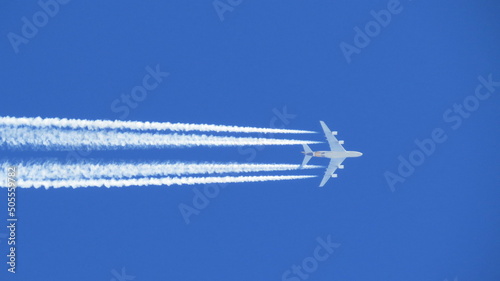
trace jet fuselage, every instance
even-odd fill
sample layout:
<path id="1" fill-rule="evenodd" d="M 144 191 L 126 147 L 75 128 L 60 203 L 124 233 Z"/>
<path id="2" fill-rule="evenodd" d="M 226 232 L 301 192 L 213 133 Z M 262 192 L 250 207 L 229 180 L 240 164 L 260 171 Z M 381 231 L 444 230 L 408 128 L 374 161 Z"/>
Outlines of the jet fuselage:
<path id="1" fill-rule="evenodd" d="M 302 151 L 303 154 L 313 157 L 334 158 L 349 158 L 358 157 L 364 155 L 360 152 L 354 151 L 319 151 L 311 152 L 305 153 L 307 152 Z"/>

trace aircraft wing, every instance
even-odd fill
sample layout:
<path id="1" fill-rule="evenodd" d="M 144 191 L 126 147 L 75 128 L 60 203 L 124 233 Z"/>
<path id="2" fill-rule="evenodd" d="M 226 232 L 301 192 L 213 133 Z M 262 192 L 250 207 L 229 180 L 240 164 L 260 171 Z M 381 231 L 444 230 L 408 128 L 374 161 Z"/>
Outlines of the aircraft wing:
<path id="1" fill-rule="evenodd" d="M 325 173 L 325 174 L 319 186 L 319 187 L 323 187 L 333 174 L 338 167 L 345 159 L 346 158 L 332 158 L 330 161 L 329 165 L 326 170 Z"/>
<path id="2" fill-rule="evenodd" d="M 320 121 L 320 123 L 323 129 L 327 140 L 332 151 L 346 151 L 337 139 L 332 133 L 325 123 L 322 121 Z"/>

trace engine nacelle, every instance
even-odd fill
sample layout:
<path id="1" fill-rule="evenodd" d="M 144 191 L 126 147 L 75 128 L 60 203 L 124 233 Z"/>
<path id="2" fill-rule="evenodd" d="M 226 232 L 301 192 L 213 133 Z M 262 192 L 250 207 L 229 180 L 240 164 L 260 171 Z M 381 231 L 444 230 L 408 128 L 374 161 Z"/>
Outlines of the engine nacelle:
<path id="1" fill-rule="evenodd" d="M 340 169 L 344 169 L 344 165 L 339 165 L 338 168 Z"/>
<path id="2" fill-rule="evenodd" d="M 332 135 L 337 135 L 339 133 L 336 131 L 332 131 Z"/>
<path id="3" fill-rule="evenodd" d="M 340 139 L 339 144 L 344 144 L 344 142 L 345 141 L 341 140 Z"/>
<path id="4" fill-rule="evenodd" d="M 337 178 L 338 175 L 334 173 L 335 174 L 330 175 L 332 176 L 330 177 Z"/>

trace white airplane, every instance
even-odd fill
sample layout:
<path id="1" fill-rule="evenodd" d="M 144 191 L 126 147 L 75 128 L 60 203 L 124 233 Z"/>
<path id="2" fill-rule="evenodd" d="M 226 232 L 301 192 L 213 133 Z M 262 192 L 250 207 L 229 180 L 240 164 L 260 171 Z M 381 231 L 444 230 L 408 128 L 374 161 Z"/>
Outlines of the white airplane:
<path id="1" fill-rule="evenodd" d="M 354 151 L 346 151 L 342 145 L 344 141 L 340 141 L 334 136 L 337 135 L 337 131 L 331 132 L 330 130 L 323 121 L 319 121 L 323 129 L 331 150 L 332 151 L 318 151 L 314 152 L 310 149 L 308 145 L 304 144 L 303 143 L 304 151 L 301 152 L 306 155 L 305 156 L 301 167 L 305 166 L 309 161 L 313 157 L 319 157 L 330 158 L 330 162 L 327 168 L 324 176 L 319 186 L 319 187 L 323 187 L 328 180 L 332 177 L 337 177 L 337 174 L 334 173 L 337 168 L 342 169 L 345 167 L 341 164 L 346 158 L 357 157 L 364 155 L 360 152 Z"/>

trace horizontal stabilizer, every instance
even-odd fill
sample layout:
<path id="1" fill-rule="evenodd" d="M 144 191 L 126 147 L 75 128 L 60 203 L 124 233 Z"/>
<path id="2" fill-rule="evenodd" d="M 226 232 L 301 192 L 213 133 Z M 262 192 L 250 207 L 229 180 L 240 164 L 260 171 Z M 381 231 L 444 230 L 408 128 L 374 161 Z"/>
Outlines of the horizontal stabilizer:
<path id="1" fill-rule="evenodd" d="M 302 152 L 305 154 L 304 159 L 300 167 L 300 169 L 301 169 L 309 162 L 312 157 L 312 156 L 307 154 L 312 153 L 312 151 L 308 145 L 307 144 L 303 144 L 304 151 Z"/>
<path id="2" fill-rule="evenodd" d="M 304 159 L 300 167 L 301 170 L 308 162 L 309 162 L 312 157 L 308 155 L 305 155 Z"/>
<path id="3" fill-rule="evenodd" d="M 312 152 L 312 151 L 308 145 L 307 144 L 303 144 L 304 152 L 304 153 L 308 153 Z"/>

